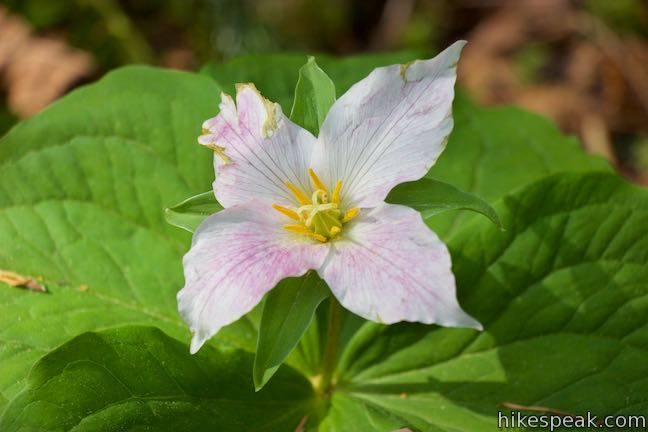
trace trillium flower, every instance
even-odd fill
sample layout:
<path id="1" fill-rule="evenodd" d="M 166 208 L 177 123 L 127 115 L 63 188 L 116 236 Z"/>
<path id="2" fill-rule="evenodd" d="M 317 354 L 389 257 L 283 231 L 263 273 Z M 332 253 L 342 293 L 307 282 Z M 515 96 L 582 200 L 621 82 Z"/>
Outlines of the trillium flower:
<path id="1" fill-rule="evenodd" d="M 184 257 L 185 286 L 178 294 L 179 311 L 192 330 L 191 352 L 195 352 L 213 335 L 251 310 L 280 280 L 315 270 L 344 307 L 363 318 L 383 323 L 406 321 L 482 329 L 480 324 L 459 307 L 449 251 L 413 208 L 383 202 L 390 190 L 397 184 L 422 178 L 442 153 L 454 123 L 451 114 L 458 57 L 465 42 L 459 41 L 431 60 L 379 68 L 345 92 L 332 106 L 317 137 L 289 120 L 278 105 L 263 98 L 252 84 L 237 85 L 236 100 L 222 93 L 219 115 L 205 122 L 199 143 L 212 149 L 217 176 L 212 188 L 224 210 L 208 217 L 196 230 L 190 251 Z"/>

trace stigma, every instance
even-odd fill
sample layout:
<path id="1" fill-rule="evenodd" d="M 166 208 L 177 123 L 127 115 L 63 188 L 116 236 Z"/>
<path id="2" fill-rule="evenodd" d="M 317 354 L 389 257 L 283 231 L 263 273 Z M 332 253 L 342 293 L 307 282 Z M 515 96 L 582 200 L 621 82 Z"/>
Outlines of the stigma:
<path id="1" fill-rule="evenodd" d="M 351 208 L 344 211 L 340 208 L 342 181 L 338 180 L 331 194 L 326 186 L 315 173 L 313 169 L 309 168 L 308 172 L 312 185 L 313 191 L 310 196 L 305 192 L 290 182 L 286 182 L 286 186 L 293 195 L 298 205 L 293 208 L 273 203 L 273 208 L 291 220 L 291 221 L 283 226 L 285 230 L 311 238 L 323 243 L 336 238 L 343 232 L 344 224 L 355 218 L 359 213 L 359 208 Z"/>

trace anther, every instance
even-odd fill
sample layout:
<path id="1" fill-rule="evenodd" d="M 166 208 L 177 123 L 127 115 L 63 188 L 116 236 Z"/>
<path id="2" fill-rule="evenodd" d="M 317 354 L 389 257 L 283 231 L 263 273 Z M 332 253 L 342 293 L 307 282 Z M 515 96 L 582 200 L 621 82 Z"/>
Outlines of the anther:
<path id="1" fill-rule="evenodd" d="M 283 225 L 283 228 L 289 231 L 302 234 L 307 234 L 311 232 L 310 230 L 303 225 L 297 224 L 287 224 Z"/>
<path id="2" fill-rule="evenodd" d="M 324 236 L 319 234 L 313 233 L 311 233 L 310 236 L 315 239 L 323 243 L 326 243 L 328 240 L 329 239 Z"/>
<path id="3" fill-rule="evenodd" d="M 351 208 L 345 212 L 342 219 L 342 223 L 345 223 L 351 220 L 356 217 L 359 213 L 359 208 Z"/>
<path id="4" fill-rule="evenodd" d="M 286 181 L 286 185 L 294 195 L 300 203 L 300 204 L 305 205 L 311 204 L 311 202 L 305 194 L 301 190 L 291 183 Z"/>
<path id="5" fill-rule="evenodd" d="M 308 172 L 312 182 L 316 189 L 320 189 L 326 192 L 327 192 L 327 188 L 322 181 L 321 181 L 312 168 L 308 168 Z"/>
<path id="6" fill-rule="evenodd" d="M 305 235 L 309 237 L 313 238 L 321 242 L 326 242 L 329 240 L 325 236 L 315 233 L 311 231 L 303 225 L 293 224 L 289 224 L 282 226 L 285 230 L 299 234 Z"/>
<path id="7" fill-rule="evenodd" d="M 294 220 L 298 221 L 302 220 L 298 213 L 288 208 L 281 206 L 277 204 L 272 204 L 272 207 L 276 210 L 288 217 Z"/>
<path id="8" fill-rule="evenodd" d="M 341 231 L 340 227 L 334 226 L 330 228 L 330 235 L 333 237 L 340 233 Z"/>
<path id="9" fill-rule="evenodd" d="M 337 180 L 335 188 L 332 197 L 331 202 L 335 204 L 339 204 L 340 198 L 340 193 L 342 185 L 342 180 Z"/>

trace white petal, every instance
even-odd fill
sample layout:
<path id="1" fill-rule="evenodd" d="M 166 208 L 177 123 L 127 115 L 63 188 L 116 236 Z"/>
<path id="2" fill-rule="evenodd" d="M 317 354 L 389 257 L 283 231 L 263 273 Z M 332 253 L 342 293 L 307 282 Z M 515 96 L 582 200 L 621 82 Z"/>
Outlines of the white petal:
<path id="1" fill-rule="evenodd" d="M 366 319 L 389 324 L 401 321 L 432 323 L 447 326 L 481 328 L 480 324 L 462 310 L 457 301 L 454 277 L 451 270 L 451 259 L 446 247 L 433 232 L 428 229 L 418 212 L 408 207 L 397 205 L 384 204 L 362 214 L 345 229 L 343 238 L 332 243 L 331 253 L 318 272 L 344 307 Z"/>
<path id="2" fill-rule="evenodd" d="M 330 246 L 289 233 L 281 228 L 286 219 L 271 208 L 269 204 L 260 207 L 249 203 L 232 207 L 211 216 L 202 223 L 194 235 L 192 247 L 184 258 L 185 287 L 177 295 L 180 314 L 192 331 L 191 353 L 195 353 L 204 343 L 224 326 L 237 320 L 259 303 L 265 294 L 284 278 L 304 274 L 307 270 L 318 268 L 326 257 Z"/>
<path id="3" fill-rule="evenodd" d="M 229 95 L 221 94 L 220 114 L 216 117 L 206 121 L 203 126 L 206 133 L 199 138 L 200 143 L 215 150 L 214 162 L 216 173 L 214 188 L 217 199 L 225 208 L 259 198 L 267 199 L 280 204 L 292 204 L 296 201 L 284 183 L 288 181 L 302 188 L 308 193 L 310 189 L 308 170 L 315 139 L 310 133 L 293 123 L 283 114 L 279 105 L 265 100 L 252 84 L 237 86 L 236 105 Z"/>
<path id="4" fill-rule="evenodd" d="M 456 76 L 456 66 L 464 41 L 459 41 L 431 60 L 417 61 L 407 65 L 396 65 L 375 69 L 368 77 L 357 83 L 339 99 L 335 102 L 322 125 L 318 144 L 313 155 L 313 166 L 318 173 L 332 187 L 339 178 L 343 181 L 343 204 L 354 207 L 374 207 L 384 200 L 389 191 L 397 184 L 418 179 L 424 176 L 442 152 L 453 126 L 451 112 Z"/>

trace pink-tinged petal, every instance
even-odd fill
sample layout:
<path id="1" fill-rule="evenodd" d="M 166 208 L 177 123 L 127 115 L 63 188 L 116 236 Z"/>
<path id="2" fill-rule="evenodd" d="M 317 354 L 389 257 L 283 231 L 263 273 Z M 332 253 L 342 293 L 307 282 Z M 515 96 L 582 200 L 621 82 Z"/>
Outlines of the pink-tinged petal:
<path id="1" fill-rule="evenodd" d="M 424 176 L 437 159 L 443 150 L 453 126 L 451 111 L 456 77 L 456 65 L 465 42 L 460 40 L 433 59 L 375 69 L 369 76 L 357 83 L 334 103 L 321 128 L 320 137 L 313 156 L 313 165 L 318 174 L 332 187 L 339 178 L 343 181 L 343 202 L 346 206 L 371 208 L 382 202 L 392 188 L 399 183 L 416 180 Z"/>
<path id="2" fill-rule="evenodd" d="M 284 278 L 301 275 L 310 269 L 316 269 L 321 265 L 329 250 L 329 246 L 283 230 L 284 217 L 267 205 L 260 206 L 248 203 L 231 207 L 211 216 L 203 222 L 195 233 L 191 249 L 184 257 L 185 286 L 177 295 L 180 314 L 192 331 L 191 353 L 195 353 L 204 343 L 224 326 L 237 320 L 259 303 L 265 294 Z"/>
<path id="3" fill-rule="evenodd" d="M 480 324 L 461 309 L 456 298 L 455 280 L 451 270 L 451 258 L 446 247 L 433 232 L 428 229 L 418 212 L 408 207 L 397 205 L 383 204 L 362 214 L 345 228 L 343 238 L 333 242 L 329 256 L 318 272 L 344 307 L 366 319 L 389 324 L 402 321 L 434 323 L 445 326 L 482 328 Z"/>
<path id="4" fill-rule="evenodd" d="M 215 150 L 214 162 L 216 173 L 216 179 L 213 186 L 217 199 L 225 208 L 259 198 L 282 204 L 292 204 L 296 200 L 285 185 L 287 181 L 310 192 L 310 184 L 307 172 L 315 140 L 311 133 L 292 123 L 282 112 L 280 106 L 265 99 L 252 84 L 237 85 L 236 105 L 232 98 L 225 94 L 221 95 L 220 114 L 202 124 L 205 134 L 199 138 L 199 143 Z"/>

